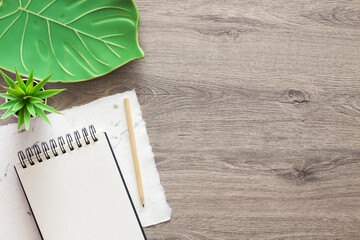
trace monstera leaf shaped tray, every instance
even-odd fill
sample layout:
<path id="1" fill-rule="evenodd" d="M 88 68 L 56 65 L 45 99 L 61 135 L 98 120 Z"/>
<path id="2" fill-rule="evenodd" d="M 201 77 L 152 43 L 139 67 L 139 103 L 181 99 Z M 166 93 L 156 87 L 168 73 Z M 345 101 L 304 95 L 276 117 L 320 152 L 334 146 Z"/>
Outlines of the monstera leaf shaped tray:
<path id="1" fill-rule="evenodd" d="M 138 38 L 139 12 L 133 0 L 0 0 L 0 68 L 13 72 L 16 68 L 21 75 L 28 76 L 33 68 L 35 79 L 42 79 L 54 72 L 52 81 L 73 82 L 88 80 L 105 74 L 132 60 L 145 56 L 139 45 Z"/>

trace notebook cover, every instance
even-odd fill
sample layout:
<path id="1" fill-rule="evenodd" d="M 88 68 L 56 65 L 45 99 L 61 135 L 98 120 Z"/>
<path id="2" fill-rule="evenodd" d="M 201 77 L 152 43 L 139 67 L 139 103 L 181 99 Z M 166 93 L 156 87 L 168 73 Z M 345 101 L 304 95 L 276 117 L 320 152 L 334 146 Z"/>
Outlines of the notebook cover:
<path id="1" fill-rule="evenodd" d="M 143 238 L 143 239 L 147 239 L 144 232 L 134 206 L 124 179 L 114 153 L 107 135 L 104 131 L 104 133 L 97 134 L 97 136 L 103 134 L 106 140 L 108 146 L 111 152 L 111 154 L 115 163 L 119 174 L 124 187 L 126 191 L 127 196 L 130 202 L 132 209 L 137 221 L 137 223 L 141 231 Z M 44 240 L 44 238 L 44 237 L 41 231 L 41 225 L 40 227 L 36 218 L 36 213 L 34 212 L 25 189 L 21 180 L 21 178 L 17 169 L 18 168 L 22 168 L 21 164 L 17 164 L 14 168 L 20 182 L 21 186 L 23 190 L 31 211 L 40 235 L 43 240 Z M 84 140 L 83 142 L 82 140 L 82 144 L 85 144 Z M 58 151 L 60 151 L 60 148 L 57 148 Z M 53 155 L 52 158 L 56 158 Z M 35 163 L 38 164 L 42 164 L 40 163 Z M 78 240 L 82 240 L 80 239 L 75 239 Z M 55 160 L 57 159 L 53 159 L 51 160 Z M 29 163 L 26 164 L 29 165 Z M 49 239 L 45 239 L 46 240 L 48 240 Z"/>

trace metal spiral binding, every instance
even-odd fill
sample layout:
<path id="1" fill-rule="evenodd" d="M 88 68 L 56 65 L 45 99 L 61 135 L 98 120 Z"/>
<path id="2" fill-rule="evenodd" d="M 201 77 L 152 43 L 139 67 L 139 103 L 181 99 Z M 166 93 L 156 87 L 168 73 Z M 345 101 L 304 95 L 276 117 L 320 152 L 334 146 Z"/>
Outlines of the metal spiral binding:
<path id="1" fill-rule="evenodd" d="M 84 128 L 83 127 L 82 132 L 85 142 L 87 145 L 91 143 L 90 142 L 88 136 L 88 132 L 86 128 Z"/>
<path id="2" fill-rule="evenodd" d="M 23 152 L 21 151 L 19 151 L 18 154 L 19 159 L 21 164 L 23 168 L 26 168 L 27 167 L 25 163 L 25 160 L 26 158 Z"/>
<path id="3" fill-rule="evenodd" d="M 41 147 L 37 144 L 35 144 L 31 147 L 25 148 L 25 155 L 23 151 L 18 151 L 18 156 L 20 163 L 23 168 L 27 168 L 26 160 L 32 165 L 36 164 L 32 157 L 36 157 L 37 162 L 40 163 L 44 160 L 40 157 L 42 152 L 46 159 L 52 158 L 49 153 L 50 149 L 54 157 L 60 156 L 57 150 L 58 145 L 63 155 L 67 152 L 65 147 L 68 147 L 71 152 L 75 149 L 73 143 L 73 136 L 74 136 L 77 148 L 80 148 L 84 146 L 81 143 L 81 135 L 79 131 L 74 131 L 73 135 L 69 134 L 69 133 L 65 135 L 66 143 L 63 137 L 59 136 L 56 141 L 55 139 L 50 139 L 49 144 L 46 142 L 41 142 Z M 94 126 L 90 125 L 88 129 L 86 128 L 82 128 L 82 136 L 86 145 L 90 144 L 90 136 L 93 141 L 97 143 L 98 139 L 96 136 L 96 131 Z M 90 131 L 90 135 L 89 134 Z"/>
<path id="4" fill-rule="evenodd" d="M 64 139 L 61 135 L 59 138 L 58 136 L 58 141 L 60 148 L 62 152 L 62 153 L 66 153 L 66 151 L 64 147 L 65 143 Z"/>
<path id="5" fill-rule="evenodd" d="M 75 131 L 74 133 L 75 139 L 76 142 L 78 147 L 81 148 L 82 146 L 81 142 L 80 141 L 81 137 L 79 131 Z"/>
<path id="6" fill-rule="evenodd" d="M 48 142 L 50 143 L 50 147 L 53 153 L 53 154 L 55 157 L 59 155 L 58 154 L 56 150 L 57 146 L 56 141 L 53 139 L 52 139 Z"/>
<path id="7" fill-rule="evenodd" d="M 38 162 L 42 162 L 42 158 L 40 156 L 41 151 L 40 147 L 36 144 L 34 144 L 33 147 L 35 153 L 36 159 L 37 157 Z"/>
<path id="8" fill-rule="evenodd" d="M 66 137 L 67 143 L 71 152 L 72 150 L 73 152 L 74 148 L 72 144 L 73 140 L 71 134 L 66 134 Z"/>
<path id="9" fill-rule="evenodd" d="M 50 159 L 50 156 L 47 151 L 50 150 L 50 149 L 47 143 L 46 142 L 42 142 L 41 144 L 44 154 L 47 159 Z"/>
<path id="10" fill-rule="evenodd" d="M 92 125 L 90 125 L 89 128 L 91 136 L 94 141 L 95 142 L 99 140 L 97 139 L 95 133 L 96 135 L 96 131 L 94 126 Z"/>
<path id="11" fill-rule="evenodd" d="M 27 147 L 29 148 L 25 148 L 27 149 L 25 150 L 27 158 L 31 165 L 34 165 L 35 164 L 32 159 L 32 158 L 34 155 L 31 149 L 32 148 Z"/>

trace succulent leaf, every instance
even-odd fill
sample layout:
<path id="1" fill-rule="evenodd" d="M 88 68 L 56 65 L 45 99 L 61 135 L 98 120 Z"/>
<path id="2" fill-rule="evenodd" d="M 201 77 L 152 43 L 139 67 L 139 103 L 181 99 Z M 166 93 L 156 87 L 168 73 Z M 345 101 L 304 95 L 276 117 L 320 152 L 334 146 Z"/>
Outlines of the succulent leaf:
<path id="1" fill-rule="evenodd" d="M 42 110 L 49 112 L 60 114 L 61 114 L 61 113 L 49 106 L 42 103 L 35 103 L 34 105 Z"/>
<path id="2" fill-rule="evenodd" d="M 14 106 L 17 102 L 18 101 L 11 100 L 13 101 L 9 101 L 5 103 L 0 106 L 0 110 L 8 109 Z"/>
<path id="3" fill-rule="evenodd" d="M 21 82 L 23 82 L 21 78 L 21 77 L 17 71 L 16 67 L 15 69 L 16 79 L 18 84 Z"/>
<path id="4" fill-rule="evenodd" d="M 40 91 L 42 87 L 46 84 L 52 75 L 52 74 L 50 75 L 41 81 L 34 87 L 33 92 L 35 94 Z"/>
<path id="5" fill-rule="evenodd" d="M 34 96 L 41 99 L 45 99 L 53 96 L 65 90 L 66 89 L 57 89 L 55 90 L 47 90 L 41 91 L 36 94 L 34 94 Z"/>
<path id="6" fill-rule="evenodd" d="M 6 93 L 2 93 L 4 94 L 0 94 L 0 98 L 1 97 L 11 100 L 17 100 L 18 98 L 17 97 L 12 95 L 13 94 Z"/>
<path id="7" fill-rule="evenodd" d="M 20 87 L 16 85 L 14 87 L 17 92 L 19 95 L 19 96 L 23 96 L 26 95 L 25 91 Z"/>
<path id="8" fill-rule="evenodd" d="M 26 86 L 23 80 L 21 80 L 17 82 L 17 86 L 23 90 L 25 93 L 26 89 Z"/>
<path id="9" fill-rule="evenodd" d="M 39 108 L 35 106 L 34 109 L 35 107 L 35 111 L 38 116 L 44 120 L 49 124 L 51 125 L 51 124 L 43 110 L 42 110 Z"/>
<path id="10" fill-rule="evenodd" d="M 26 86 L 28 87 L 32 82 L 33 84 L 33 68 L 26 82 Z"/>
<path id="11" fill-rule="evenodd" d="M 17 112 L 11 109 L 13 108 L 9 108 L 3 115 L 0 119 L 3 120 L 15 113 Z"/>
<path id="12" fill-rule="evenodd" d="M 26 89 L 25 93 L 26 91 L 26 95 L 32 95 L 33 91 L 33 86 L 34 82 L 33 81 L 31 82 L 27 85 Z"/>
<path id="13" fill-rule="evenodd" d="M 25 103 L 25 101 L 18 101 L 12 108 L 15 112 L 19 110 L 23 107 L 24 107 Z"/>
<path id="14" fill-rule="evenodd" d="M 31 117 L 29 111 L 25 108 L 23 109 L 24 113 L 24 117 L 25 129 L 28 130 L 29 130 L 30 126 L 30 119 Z"/>
<path id="15" fill-rule="evenodd" d="M 21 94 L 20 94 L 14 89 L 2 86 L 2 88 L 3 88 L 10 94 L 17 98 L 22 97 Z"/>
<path id="16" fill-rule="evenodd" d="M 35 111 L 34 106 L 32 103 L 28 102 L 26 104 L 26 108 L 33 117 L 37 116 L 36 115 Z"/>
<path id="17" fill-rule="evenodd" d="M 4 73 L 0 70 L 0 72 L 3 78 L 8 85 L 9 87 L 13 88 L 16 83 Z"/>
<path id="18" fill-rule="evenodd" d="M 28 98 L 28 100 L 29 101 L 34 104 L 35 103 L 41 103 L 45 102 L 41 99 L 36 97 L 32 97 Z"/>
<path id="19" fill-rule="evenodd" d="M 24 123 L 24 109 L 21 109 L 18 114 L 18 128 L 19 130 Z"/>

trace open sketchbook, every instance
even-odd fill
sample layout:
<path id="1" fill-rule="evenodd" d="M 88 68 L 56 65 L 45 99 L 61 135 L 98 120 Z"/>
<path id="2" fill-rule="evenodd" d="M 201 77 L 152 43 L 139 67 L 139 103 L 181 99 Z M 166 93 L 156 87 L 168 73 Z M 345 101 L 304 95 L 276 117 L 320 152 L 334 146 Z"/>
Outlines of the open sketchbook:
<path id="1" fill-rule="evenodd" d="M 43 142 L 18 153 L 19 161 L 15 168 L 29 204 L 41 236 L 44 240 L 77 240 L 81 239 L 92 240 L 104 239 L 109 240 L 127 239 L 136 240 L 142 240 L 146 239 L 119 167 L 107 136 L 104 132 L 96 134 L 95 128 L 90 126 L 89 131 L 84 127 L 81 134 L 76 130 L 73 135 L 68 134 L 64 137 L 60 136 L 57 140 L 53 139 L 49 143 Z"/>

